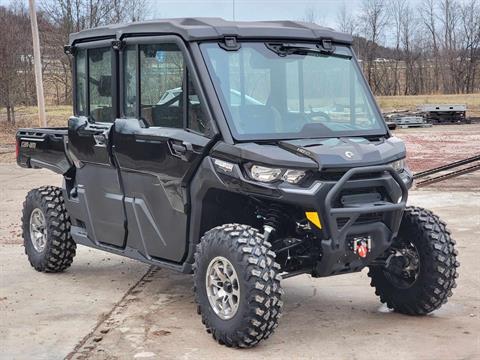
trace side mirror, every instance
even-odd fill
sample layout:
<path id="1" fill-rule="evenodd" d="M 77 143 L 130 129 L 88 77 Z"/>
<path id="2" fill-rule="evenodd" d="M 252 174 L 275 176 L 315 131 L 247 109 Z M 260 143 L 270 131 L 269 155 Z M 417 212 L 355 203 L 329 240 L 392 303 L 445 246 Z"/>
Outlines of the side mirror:
<path id="1" fill-rule="evenodd" d="M 387 122 L 388 129 L 391 130 L 395 130 L 397 128 L 397 124 L 393 122 Z"/>

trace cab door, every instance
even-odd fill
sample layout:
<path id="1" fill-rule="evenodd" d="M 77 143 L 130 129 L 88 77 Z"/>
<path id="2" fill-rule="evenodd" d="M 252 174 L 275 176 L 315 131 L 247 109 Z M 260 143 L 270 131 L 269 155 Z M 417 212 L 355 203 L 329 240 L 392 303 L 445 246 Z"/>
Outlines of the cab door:
<path id="1" fill-rule="evenodd" d="M 125 192 L 125 204 L 128 227 L 127 245 L 140 251 L 148 258 L 181 262 L 187 247 L 188 181 L 211 139 L 207 134 L 211 133 L 205 114 L 205 109 L 193 82 L 186 59 L 186 53 L 183 43 L 176 38 L 169 36 L 153 40 L 131 39 L 122 51 L 123 87 L 123 118 L 116 120 L 114 128 L 114 154 L 118 163 Z"/>
<path id="2" fill-rule="evenodd" d="M 84 227 L 90 240 L 100 245 L 107 245 L 122 248 L 125 244 L 125 215 L 123 207 L 123 192 L 120 185 L 118 172 L 113 163 L 110 155 L 111 151 L 111 131 L 117 112 L 115 102 L 116 54 L 108 41 L 85 44 L 78 47 L 75 57 L 74 86 L 74 101 L 75 115 L 69 119 L 68 128 L 68 146 L 69 152 L 76 165 L 76 186 L 72 198 L 79 203 L 81 211 L 71 214 L 75 223 Z"/>

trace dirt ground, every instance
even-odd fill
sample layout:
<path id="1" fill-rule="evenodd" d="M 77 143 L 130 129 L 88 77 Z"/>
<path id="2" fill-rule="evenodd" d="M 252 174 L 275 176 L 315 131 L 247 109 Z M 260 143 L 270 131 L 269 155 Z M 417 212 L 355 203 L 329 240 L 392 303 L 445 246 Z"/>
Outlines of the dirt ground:
<path id="1" fill-rule="evenodd" d="M 458 286 L 449 302 L 439 310 L 426 317 L 411 317 L 392 313 L 380 304 L 369 284 L 366 272 L 314 280 L 306 275 L 285 280 L 285 311 L 279 327 L 271 339 L 250 350 L 233 350 L 217 345 L 204 330 L 194 305 L 191 277 L 162 269 L 152 268 L 140 263 L 80 246 L 72 267 L 63 274 L 40 274 L 30 268 L 21 244 L 19 224 L 22 202 L 29 189 L 46 184 L 60 185 L 62 178 L 44 170 L 27 170 L 18 168 L 11 161 L 0 166 L 0 358 L 11 359 L 135 359 L 140 358 L 163 359 L 271 359 L 376 359 L 480 359 L 480 246 L 480 171 L 447 181 L 436 186 L 411 192 L 409 203 L 432 209 L 446 221 L 457 243 L 461 265 Z M 479 125 L 400 130 L 395 134 L 406 140 L 410 165 L 416 172 L 454 160 L 480 153 Z"/>
<path id="2" fill-rule="evenodd" d="M 394 135 L 405 141 L 407 150 L 407 162 L 409 167 L 415 172 L 421 171 L 439 166 L 476 155 L 480 155 L 480 123 L 475 124 L 463 125 L 451 125 L 435 126 L 428 128 L 419 128 L 399 129 L 394 131 Z"/>
<path id="3" fill-rule="evenodd" d="M 426 317 L 409 317 L 392 313 L 379 303 L 372 290 L 365 272 L 322 279 L 302 276 L 285 280 L 285 311 L 277 332 L 270 340 L 251 350 L 233 350 L 217 345 L 205 331 L 196 313 L 193 298 L 191 277 L 162 269 L 152 269 L 140 263 L 80 246 L 72 268 L 63 274 L 40 274 L 30 268 L 17 237 L 21 203 L 28 189 L 45 183 L 58 184 L 60 179 L 45 170 L 21 170 L 10 164 L 0 165 L 1 204 L 0 225 L 4 245 L 0 245 L 1 282 L 0 293 L 0 348 L 4 359 L 61 359 L 67 356 L 76 359 L 124 359 L 141 358 L 164 359 L 214 359 L 237 358 L 315 359 L 321 354 L 324 359 L 382 359 L 388 354 L 397 359 L 480 359 L 480 269 L 478 261 L 480 250 L 477 243 L 480 236 L 480 192 L 426 190 L 411 192 L 410 203 L 431 208 L 447 221 L 457 241 L 461 265 L 458 286 L 449 302 L 442 309 Z"/>

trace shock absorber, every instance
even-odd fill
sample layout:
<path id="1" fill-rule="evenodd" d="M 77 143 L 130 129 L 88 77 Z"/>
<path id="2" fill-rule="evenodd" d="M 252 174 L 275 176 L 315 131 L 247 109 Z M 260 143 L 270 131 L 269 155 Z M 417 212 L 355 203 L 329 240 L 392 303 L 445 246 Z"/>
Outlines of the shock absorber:
<path id="1" fill-rule="evenodd" d="M 264 234 L 265 240 L 269 240 L 273 233 L 280 234 L 283 230 L 282 222 L 282 218 L 284 213 L 282 206 L 278 204 L 270 204 L 266 211 L 264 219 Z"/>

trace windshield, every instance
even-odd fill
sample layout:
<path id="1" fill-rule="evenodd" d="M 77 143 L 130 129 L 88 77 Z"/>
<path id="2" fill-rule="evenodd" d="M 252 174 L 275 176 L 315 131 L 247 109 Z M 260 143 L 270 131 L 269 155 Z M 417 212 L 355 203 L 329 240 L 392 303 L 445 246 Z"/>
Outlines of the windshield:
<path id="1" fill-rule="evenodd" d="M 216 43 L 205 43 L 201 45 L 202 53 L 234 138 L 238 140 L 259 140 L 378 135 L 383 135 L 387 132 L 384 122 L 374 105 L 372 97 L 366 86 L 359 69 L 352 58 L 351 50 L 345 46 L 336 46 L 334 52 L 328 53 L 313 44 L 270 44 L 258 42 L 242 43 L 239 50 L 229 51 L 222 48 Z"/>

